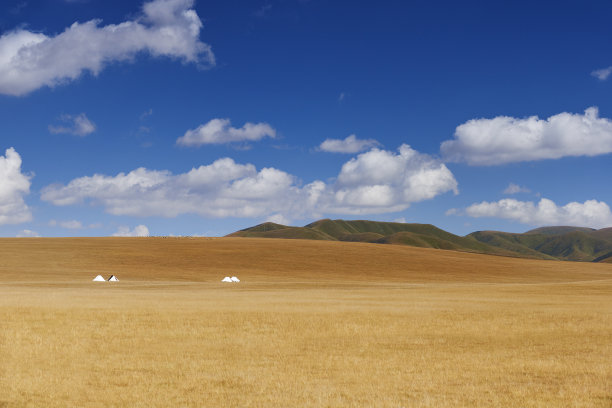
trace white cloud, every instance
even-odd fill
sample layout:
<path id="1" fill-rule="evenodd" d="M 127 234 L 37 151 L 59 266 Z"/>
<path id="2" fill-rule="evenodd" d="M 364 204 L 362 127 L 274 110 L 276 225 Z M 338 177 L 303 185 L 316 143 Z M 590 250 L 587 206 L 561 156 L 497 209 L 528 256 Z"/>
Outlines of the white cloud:
<path id="1" fill-rule="evenodd" d="M 595 70 L 591 72 L 591 75 L 597 78 L 602 81 L 606 81 L 612 72 L 612 66 L 606 68 Z"/>
<path id="2" fill-rule="evenodd" d="M 189 130 L 181 137 L 177 139 L 177 144 L 187 146 L 199 146 L 205 144 L 222 144 L 236 142 L 253 141 L 257 141 L 265 137 L 276 138 L 276 130 L 266 123 L 253 123 L 247 122 L 242 128 L 236 128 L 232 127 L 229 119 L 213 119 L 203 125 L 201 125 L 195 129 Z"/>
<path id="3" fill-rule="evenodd" d="M 343 165 L 332 191 L 333 198 L 326 206 L 328 211 L 338 213 L 358 214 L 392 212 L 402 211 L 412 203 L 430 199 L 440 194 L 451 191 L 458 193 L 456 180 L 448 168 L 437 160 L 425 154 L 420 154 L 407 145 L 401 145 L 398 154 L 388 151 L 375 148 L 352 159 Z"/>
<path id="4" fill-rule="evenodd" d="M 53 227 L 58 226 L 62 228 L 69 229 L 82 229 L 83 227 L 82 223 L 81 222 L 76 220 L 60 221 L 54 220 L 50 220 L 48 224 L 48 225 Z"/>
<path id="5" fill-rule="evenodd" d="M 400 223 L 407 223 L 407 221 L 405 217 L 400 217 L 395 219 L 394 218 L 393 222 Z"/>
<path id="6" fill-rule="evenodd" d="M 612 226 L 612 213 L 609 207 L 605 202 L 594 200 L 588 200 L 583 203 L 571 202 L 561 207 L 556 205 L 553 201 L 543 198 L 537 204 L 529 201 L 520 201 L 513 199 L 503 199 L 496 202 L 486 202 L 476 203 L 466 208 L 465 213 L 472 217 L 490 217 L 508 219 L 535 226 L 549 225 L 567 225 L 600 228 Z"/>
<path id="7" fill-rule="evenodd" d="M 49 132 L 55 134 L 70 134 L 82 137 L 92 133 L 96 130 L 95 124 L 87 118 L 86 114 L 82 113 L 78 115 L 62 115 L 59 120 L 69 125 L 67 126 L 61 126 L 49 125 L 48 128 Z"/>
<path id="8" fill-rule="evenodd" d="M 111 235 L 117 237 L 149 237 L 149 232 L 148 228 L 144 225 L 138 225 L 131 230 L 126 226 L 119 226 L 118 231 Z"/>
<path id="9" fill-rule="evenodd" d="M 265 168 L 257 171 L 252 164 L 241 165 L 228 158 L 218 160 L 207 166 L 201 166 L 183 174 L 174 175 L 168 171 L 159 171 L 140 168 L 126 174 L 122 173 L 115 176 L 96 175 L 74 179 L 66 186 L 49 186 L 43 189 L 41 198 L 57 205 L 67 205 L 80 203 L 87 200 L 104 206 L 108 212 L 116 215 L 157 216 L 171 217 L 188 213 L 212 217 L 257 217 L 287 209 L 299 193 L 292 176 L 275 168 Z"/>
<path id="10" fill-rule="evenodd" d="M 266 222 L 270 222 L 283 225 L 288 225 L 290 224 L 290 220 L 285 216 L 283 214 L 277 213 L 267 217 Z"/>
<path id="11" fill-rule="evenodd" d="M 114 176 L 96 175 L 74 179 L 66 185 L 50 185 L 43 189 L 41 199 L 57 205 L 72 205 L 86 202 L 104 206 L 107 212 L 117 215 L 176 217 L 181 214 L 195 214 L 207 217 L 273 217 L 277 220 L 287 220 L 325 213 L 362 214 L 382 213 L 401 211 L 414 202 L 430 199 L 448 191 L 457 191 L 457 182 L 445 165 L 430 157 L 412 150 L 408 145 L 402 145 L 398 154 L 388 151 L 373 149 L 345 163 L 334 183 L 328 184 L 318 180 L 301 187 L 294 176 L 274 168 L 264 168 L 258 171 L 252 164 L 239 164 L 227 157 L 180 174 L 141 168 Z"/>
<path id="12" fill-rule="evenodd" d="M 357 139 L 356 135 L 352 134 L 344 139 L 327 139 L 319 145 L 319 150 L 326 152 L 341 153 L 350 153 L 352 154 L 364 151 L 381 144 L 373 139 Z"/>
<path id="13" fill-rule="evenodd" d="M 50 36 L 21 29 L 17 29 L 0 36 L 0 94 L 23 95 L 45 86 L 51 87 L 74 80 L 82 75 L 83 71 L 89 71 L 96 76 L 105 66 L 114 61 L 132 61 L 140 52 L 146 52 L 155 57 L 163 56 L 180 59 L 186 62 L 200 62 L 214 65 L 215 61 L 210 46 L 198 40 L 202 23 L 193 7 L 194 0 L 155 0 L 143 4 L 141 16 L 132 20 L 100 27 L 101 20 L 93 20 L 83 23 L 76 22 L 59 34 Z"/>
<path id="14" fill-rule="evenodd" d="M 556 159 L 568 156 L 595 156 L 612 152 L 612 121 L 606 118 L 600 118 L 596 106 L 585 110 L 584 114 L 559 113 L 544 120 L 534 116 L 522 119 L 502 116 L 491 119 L 477 119 L 471 120 L 457 127 L 454 140 L 449 140 L 442 143 L 441 150 L 445 160 L 453 162 L 465 162 L 471 165 L 492 165 L 546 159 Z"/>
<path id="15" fill-rule="evenodd" d="M 17 238 L 32 237 L 41 237 L 41 235 L 37 232 L 32 230 L 26 229 L 25 229 L 21 231 L 16 235 Z"/>
<path id="16" fill-rule="evenodd" d="M 455 215 L 461 215 L 461 212 L 456 208 L 452 208 L 448 210 L 445 213 L 446 216 Z"/>
<path id="17" fill-rule="evenodd" d="M 29 194 L 30 182 L 30 176 L 22 173 L 21 168 L 22 161 L 20 155 L 12 148 L 5 150 L 5 156 L 0 156 L 0 225 L 7 224 L 16 224 L 26 222 L 32 220 L 32 215 L 29 208 L 24 201 L 24 196 Z"/>
<path id="18" fill-rule="evenodd" d="M 527 187 L 522 187 L 516 184 L 511 182 L 506 189 L 502 192 L 505 194 L 512 194 L 525 193 L 529 193 L 530 191 Z"/>

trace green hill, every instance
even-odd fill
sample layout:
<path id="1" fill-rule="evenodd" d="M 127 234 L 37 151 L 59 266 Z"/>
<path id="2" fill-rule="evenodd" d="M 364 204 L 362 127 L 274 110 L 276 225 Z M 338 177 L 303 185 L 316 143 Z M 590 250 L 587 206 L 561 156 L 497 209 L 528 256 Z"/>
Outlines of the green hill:
<path id="1" fill-rule="evenodd" d="M 574 261 L 585 261 L 600 262 L 612 256 L 612 228 L 596 230 L 590 228 L 570 227 L 545 227 L 532 230 L 522 234 L 516 234 L 494 231 L 480 231 L 468 235 L 481 242 L 518 253 L 524 256 L 539 257 L 546 259 L 554 259 Z"/>
<path id="2" fill-rule="evenodd" d="M 230 234 L 233 237 L 246 237 L 330 240 L 387 244 L 394 244 L 482 253 L 509 256 L 520 256 L 506 249 L 489 245 L 469 237 L 461 237 L 447 232 L 429 224 L 413 224 L 359 220 L 354 221 L 323 219 L 301 227 L 293 227 L 270 223 L 265 223 Z"/>
<path id="3" fill-rule="evenodd" d="M 496 249 L 469 239 L 459 237 L 448 239 L 441 238 L 440 236 L 415 233 L 407 231 L 403 231 L 392 234 L 385 237 L 378 241 L 379 243 L 408 245 L 412 246 L 451 250 L 455 250 L 473 252 L 478 252 L 502 255 L 511 255 L 503 250 Z"/>
<path id="4" fill-rule="evenodd" d="M 497 231 L 478 231 L 463 237 L 452 234 L 429 224 L 382 222 L 362 220 L 339 220 L 323 219 L 301 227 L 288 226 L 268 222 L 238 231 L 228 236 L 241 237 L 328 240 L 401 245 L 482 253 L 498 255 L 539 259 L 599 262 L 612 263 L 612 228 L 596 230 L 591 228 L 564 226 L 542 227 L 522 233 L 509 233 Z"/>
<path id="5" fill-rule="evenodd" d="M 591 235 L 597 238 L 605 240 L 610 241 L 612 242 L 612 227 L 608 228 L 606 228 L 598 230 L 592 231 Z"/>
<path id="6" fill-rule="evenodd" d="M 557 236 L 549 240 L 537 249 L 542 252 L 556 257 L 560 259 L 576 261 L 592 261 L 600 256 L 612 251 L 612 242 L 600 239 L 580 231 L 573 231 Z"/>
<path id="7" fill-rule="evenodd" d="M 554 226 L 550 227 L 542 227 L 530 230 L 524 233 L 527 234 L 536 234 L 553 235 L 557 235 L 564 234 L 569 232 L 580 231 L 588 233 L 596 231 L 595 229 L 583 227 L 565 226 Z"/>
<path id="8" fill-rule="evenodd" d="M 365 242 L 376 243 L 385 237 L 379 233 L 371 232 L 363 232 L 361 233 L 357 233 L 345 234 L 340 236 L 339 240 L 349 242 Z"/>
<path id="9" fill-rule="evenodd" d="M 606 254 L 599 257 L 592 261 L 595 262 L 608 263 L 612 263 L 612 252 L 607 254 Z"/>
<path id="10" fill-rule="evenodd" d="M 246 237 L 269 238 L 300 239 L 327 240 L 333 240 L 335 239 L 319 231 L 303 227 L 298 227 L 284 226 L 284 225 L 267 222 L 253 227 L 244 229 L 228 235 L 231 237 Z"/>
<path id="11" fill-rule="evenodd" d="M 517 234 L 494 231 L 479 231 L 467 235 L 480 242 L 512 252 L 522 257 L 541 259 L 558 259 L 556 258 L 542 253 L 532 248 L 529 244 L 533 246 L 539 242 L 539 237 L 524 237 L 525 234 Z"/>

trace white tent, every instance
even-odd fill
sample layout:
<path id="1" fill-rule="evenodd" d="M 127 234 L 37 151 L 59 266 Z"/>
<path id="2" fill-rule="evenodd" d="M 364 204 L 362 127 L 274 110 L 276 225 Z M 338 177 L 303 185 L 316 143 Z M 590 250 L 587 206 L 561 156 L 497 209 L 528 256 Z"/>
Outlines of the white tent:
<path id="1" fill-rule="evenodd" d="M 108 281 L 112 282 L 116 282 L 119 281 L 116 277 L 115 275 L 111 275 L 108 280 Z"/>
<path id="2" fill-rule="evenodd" d="M 232 279 L 230 277 L 226 277 L 222 279 L 222 282 L 232 282 Z"/>
<path id="3" fill-rule="evenodd" d="M 236 277 L 234 276 L 230 278 L 232 282 L 240 282 L 240 280 Z"/>
<path id="4" fill-rule="evenodd" d="M 93 281 L 100 282 L 100 281 L 103 282 L 106 280 L 100 275 L 97 275 L 93 280 Z"/>

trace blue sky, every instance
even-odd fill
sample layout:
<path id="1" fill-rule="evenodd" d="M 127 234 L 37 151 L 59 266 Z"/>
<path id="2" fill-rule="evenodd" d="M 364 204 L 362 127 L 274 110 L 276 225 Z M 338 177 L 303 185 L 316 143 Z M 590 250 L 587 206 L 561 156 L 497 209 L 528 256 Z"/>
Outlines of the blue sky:
<path id="1" fill-rule="evenodd" d="M 608 2 L 518 2 L 385 1 L 376 3 L 314 0 L 223 1 L 159 0 L 150 1 L 66 0 L 7 0 L 0 5 L 0 236 L 222 235 L 268 220 L 300 226 L 322 217 L 430 223 L 459 235 L 487 229 L 521 232 L 542 225 L 612 226 L 610 176 L 612 168 L 612 58 L 610 52 L 612 4 Z"/>

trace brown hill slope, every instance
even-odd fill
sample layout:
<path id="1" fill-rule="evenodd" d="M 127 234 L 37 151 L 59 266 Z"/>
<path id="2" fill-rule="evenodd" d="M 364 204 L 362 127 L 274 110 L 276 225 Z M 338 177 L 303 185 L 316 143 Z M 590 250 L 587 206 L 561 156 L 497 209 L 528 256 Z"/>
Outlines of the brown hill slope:
<path id="1" fill-rule="evenodd" d="M 610 264 L 561 263 L 554 261 L 541 261 L 395 245 L 381 245 L 333 241 L 239 238 L 26 238 L 22 239 L 0 239 L 0 283 L 13 282 L 45 282 L 50 285 L 75 284 L 88 286 L 98 273 L 106 277 L 116 274 L 124 285 L 128 283 L 198 282 L 216 284 L 225 276 L 239 275 L 245 285 L 283 282 L 300 285 L 319 285 L 327 283 L 376 282 L 383 284 L 398 282 L 417 283 L 444 282 L 512 283 L 577 281 L 612 278 Z"/>

